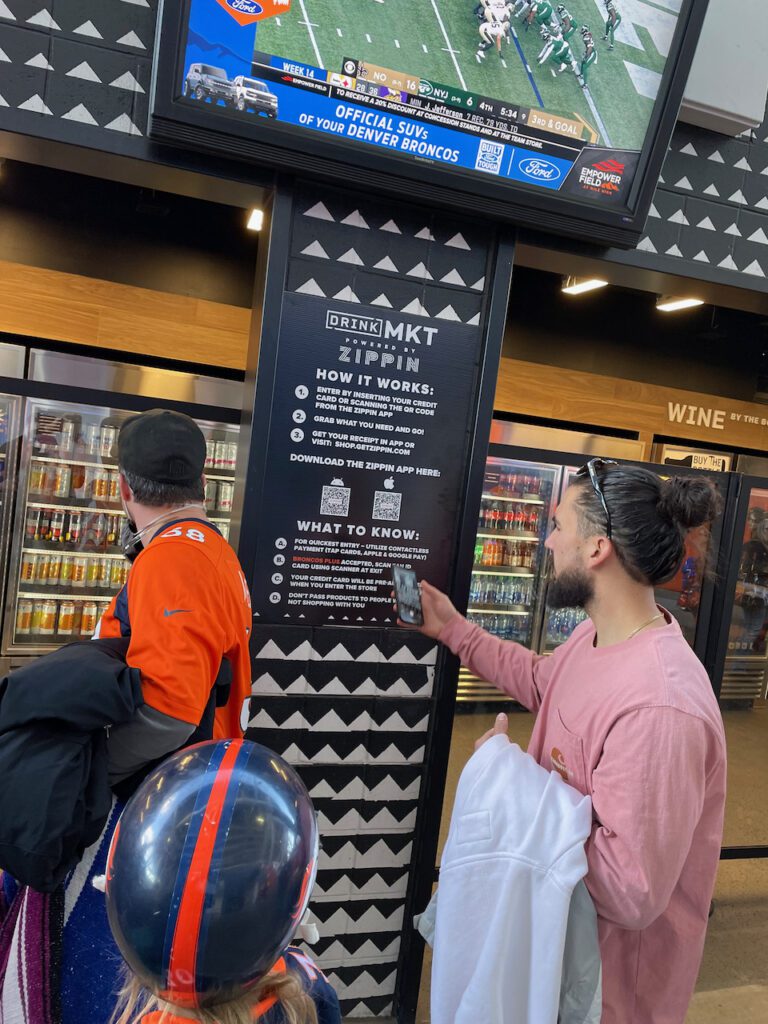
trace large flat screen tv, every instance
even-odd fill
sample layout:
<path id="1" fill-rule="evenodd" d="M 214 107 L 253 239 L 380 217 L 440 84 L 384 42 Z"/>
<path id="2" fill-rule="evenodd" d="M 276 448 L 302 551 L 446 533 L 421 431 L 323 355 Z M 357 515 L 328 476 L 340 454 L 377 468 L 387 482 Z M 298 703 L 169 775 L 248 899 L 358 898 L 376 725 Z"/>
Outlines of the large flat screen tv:
<path id="1" fill-rule="evenodd" d="M 672 130 L 706 7 L 706 0 L 468 0 L 164 0 L 156 62 L 151 134 L 292 173 L 341 181 L 597 242 L 631 246 L 639 240 Z"/>

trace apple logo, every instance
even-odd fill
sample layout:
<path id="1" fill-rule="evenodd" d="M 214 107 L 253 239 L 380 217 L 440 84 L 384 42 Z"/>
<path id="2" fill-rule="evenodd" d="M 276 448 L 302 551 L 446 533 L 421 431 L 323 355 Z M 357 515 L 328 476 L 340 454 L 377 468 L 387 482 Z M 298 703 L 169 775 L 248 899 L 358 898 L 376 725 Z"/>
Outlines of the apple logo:
<path id="1" fill-rule="evenodd" d="M 391 477 L 387 477 L 384 482 L 384 488 L 387 490 L 392 490 L 395 485 L 395 480 Z"/>

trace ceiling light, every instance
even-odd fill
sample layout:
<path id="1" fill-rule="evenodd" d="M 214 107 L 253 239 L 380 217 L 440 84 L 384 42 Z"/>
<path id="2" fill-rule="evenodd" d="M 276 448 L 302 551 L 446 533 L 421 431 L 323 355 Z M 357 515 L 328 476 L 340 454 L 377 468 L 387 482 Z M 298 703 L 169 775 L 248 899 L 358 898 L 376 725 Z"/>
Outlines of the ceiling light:
<path id="1" fill-rule="evenodd" d="M 561 289 L 563 293 L 573 295 L 578 295 L 607 286 L 608 281 L 597 278 L 579 278 L 569 275 L 564 281 Z"/>
<path id="2" fill-rule="evenodd" d="M 700 306 L 704 304 L 703 300 L 692 297 L 682 297 L 662 296 L 657 299 L 656 306 L 657 310 L 667 312 L 680 310 Z"/>
<path id="3" fill-rule="evenodd" d="M 264 214 L 262 209 L 258 208 L 254 208 L 250 212 L 247 224 L 247 230 L 260 231 L 263 225 Z"/>

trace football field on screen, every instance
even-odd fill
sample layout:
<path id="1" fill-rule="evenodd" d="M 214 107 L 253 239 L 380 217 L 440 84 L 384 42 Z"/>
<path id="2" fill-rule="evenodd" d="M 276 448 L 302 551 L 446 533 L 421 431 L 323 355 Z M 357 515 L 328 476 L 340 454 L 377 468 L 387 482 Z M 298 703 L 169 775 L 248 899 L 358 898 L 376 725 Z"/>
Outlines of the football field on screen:
<path id="1" fill-rule="evenodd" d="M 476 0 L 292 0 L 290 11 L 258 25 L 256 49 L 341 73 L 343 57 L 350 57 L 418 77 L 523 106 L 540 107 L 552 113 L 582 120 L 599 135 L 599 141 L 621 149 L 641 147 L 674 31 L 681 0 L 616 0 L 622 19 L 612 52 L 602 39 L 605 29 L 605 0 L 573 0 L 565 5 L 580 27 L 569 42 L 578 65 L 585 53 L 580 28 L 587 24 L 594 37 L 599 60 L 589 69 L 588 88 L 584 91 L 570 69 L 554 78 L 550 61 L 539 67 L 536 59 L 544 46 L 537 27 L 512 18 L 513 33 L 502 44 L 501 56 L 492 47 L 479 62 L 476 57 L 479 39 Z"/>

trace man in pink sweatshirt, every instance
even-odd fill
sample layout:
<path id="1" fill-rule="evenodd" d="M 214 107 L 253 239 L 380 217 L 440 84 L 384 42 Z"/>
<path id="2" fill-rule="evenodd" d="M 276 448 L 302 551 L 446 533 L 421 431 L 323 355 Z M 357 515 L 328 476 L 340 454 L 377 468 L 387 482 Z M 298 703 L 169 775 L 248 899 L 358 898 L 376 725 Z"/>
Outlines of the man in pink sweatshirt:
<path id="1" fill-rule="evenodd" d="M 462 617 L 443 593 L 422 582 L 423 632 L 444 642 L 469 668 L 538 714 L 528 750 L 542 767 L 559 772 L 568 783 L 593 799 L 593 828 L 586 846 L 589 866 L 586 882 L 597 909 L 603 969 L 603 1024 L 683 1024 L 700 965 L 722 836 L 726 775 L 725 738 L 719 709 L 706 673 L 685 640 L 678 625 L 655 604 L 653 586 L 672 578 L 682 562 L 686 529 L 710 521 L 717 513 L 720 501 L 711 483 L 700 478 L 673 478 L 665 482 L 648 470 L 595 459 L 586 465 L 559 505 L 546 545 L 553 555 L 554 577 L 548 598 L 554 607 L 582 606 L 590 616 L 552 656 L 540 656 L 517 644 L 499 640 Z"/>

